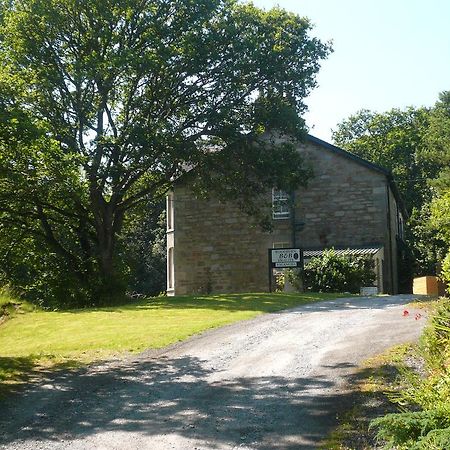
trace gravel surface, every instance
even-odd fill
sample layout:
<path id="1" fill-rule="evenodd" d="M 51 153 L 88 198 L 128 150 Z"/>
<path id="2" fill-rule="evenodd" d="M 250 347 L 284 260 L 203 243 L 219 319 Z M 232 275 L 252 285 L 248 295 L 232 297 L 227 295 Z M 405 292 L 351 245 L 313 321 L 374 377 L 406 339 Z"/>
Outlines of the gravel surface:
<path id="1" fill-rule="evenodd" d="M 268 449 L 314 449 L 336 423 L 336 415 L 351 405 L 352 395 L 348 381 L 363 360 L 397 344 L 417 340 L 426 319 L 415 320 L 415 310 L 409 307 L 410 315 L 403 316 L 404 305 L 412 299 L 410 295 L 384 297 L 339 299 L 307 305 L 210 331 L 177 345 L 158 351 L 145 352 L 136 357 L 89 367 L 75 372 L 59 373 L 0 404 L 0 449 Z"/>

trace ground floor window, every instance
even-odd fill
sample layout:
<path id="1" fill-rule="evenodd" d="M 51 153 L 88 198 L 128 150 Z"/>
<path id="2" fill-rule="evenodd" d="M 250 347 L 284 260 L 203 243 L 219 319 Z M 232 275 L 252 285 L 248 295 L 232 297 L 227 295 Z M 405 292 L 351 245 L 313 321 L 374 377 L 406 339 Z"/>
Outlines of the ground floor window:
<path id="1" fill-rule="evenodd" d="M 291 246 L 289 242 L 274 242 L 273 244 L 273 248 L 290 248 Z"/>
<path id="2" fill-rule="evenodd" d="M 168 250 L 168 262 L 167 279 L 168 289 L 173 289 L 174 287 L 174 259 L 173 255 L 174 253 L 174 249 L 175 248 L 171 247 Z"/>

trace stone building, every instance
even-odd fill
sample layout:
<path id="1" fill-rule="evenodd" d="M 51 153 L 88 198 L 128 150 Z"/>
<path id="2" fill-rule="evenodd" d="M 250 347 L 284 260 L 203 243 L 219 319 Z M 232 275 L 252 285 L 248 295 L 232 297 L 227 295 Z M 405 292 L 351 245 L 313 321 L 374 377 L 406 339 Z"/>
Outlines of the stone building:
<path id="1" fill-rule="evenodd" d="M 307 187 L 288 195 L 282 192 L 273 190 L 267 194 L 268 205 L 272 200 L 272 232 L 264 231 L 247 215 L 232 204 L 212 199 L 197 199 L 186 184 L 177 184 L 167 198 L 167 249 L 168 254 L 167 291 L 169 295 L 199 293 L 260 292 L 268 291 L 271 271 L 268 259 L 268 248 L 303 248 L 305 260 L 319 254 L 326 248 L 335 248 L 346 253 L 374 255 L 376 263 L 377 284 L 379 292 L 398 293 L 398 270 L 399 246 L 403 239 L 403 226 L 405 214 L 397 189 L 388 171 L 340 148 L 309 135 L 305 143 L 298 145 L 298 149 L 312 166 L 314 174 Z"/>

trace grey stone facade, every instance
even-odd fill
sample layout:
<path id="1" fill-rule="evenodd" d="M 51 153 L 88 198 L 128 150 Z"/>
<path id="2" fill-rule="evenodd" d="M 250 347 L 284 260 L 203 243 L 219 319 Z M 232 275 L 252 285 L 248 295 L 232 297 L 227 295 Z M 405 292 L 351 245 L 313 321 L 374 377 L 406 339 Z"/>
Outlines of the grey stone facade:
<path id="1" fill-rule="evenodd" d="M 168 202 L 169 227 L 167 236 L 168 250 L 168 293 L 172 295 L 213 292 L 263 292 L 269 289 L 268 249 L 282 246 L 312 249 L 375 246 L 380 247 L 379 289 L 387 293 L 396 293 L 398 289 L 397 264 L 397 242 L 401 233 L 400 224 L 402 215 L 397 191 L 387 171 L 364 160 L 316 138 L 309 136 L 305 144 L 299 145 L 298 149 L 312 166 L 314 175 L 306 188 L 295 191 L 292 209 L 289 218 L 273 219 L 273 232 L 265 232 L 247 215 L 231 204 L 212 200 L 196 199 L 187 185 L 176 185 Z M 267 192 L 267 205 L 271 205 L 272 193 Z"/>

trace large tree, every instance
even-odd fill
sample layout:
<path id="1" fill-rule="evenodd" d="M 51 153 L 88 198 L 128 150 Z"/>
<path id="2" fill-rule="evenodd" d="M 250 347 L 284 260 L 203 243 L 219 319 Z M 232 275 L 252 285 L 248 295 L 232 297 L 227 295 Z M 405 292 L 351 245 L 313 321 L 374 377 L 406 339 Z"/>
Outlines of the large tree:
<path id="1" fill-rule="evenodd" d="M 113 291 L 120 292 L 121 262 L 117 255 L 121 232 L 128 213 L 144 204 L 156 204 L 173 183 L 194 167 L 203 188 L 211 189 L 220 184 L 221 194 L 247 205 L 270 185 L 290 189 L 304 181 L 305 175 L 300 158 L 291 146 L 267 141 L 264 136 L 273 129 L 301 138 L 304 128 L 304 99 L 314 86 L 319 63 L 330 51 L 329 45 L 309 36 L 310 22 L 278 8 L 267 11 L 231 0 L 11 0 L 2 2 L 3 22 L 0 38 L 1 141 L 0 180 L 0 224 L 4 236 L 22 242 L 30 238 L 39 255 L 33 260 L 36 267 L 49 260 L 49 277 L 65 279 L 54 273 L 65 273 L 90 302 L 101 302 Z M 62 292 L 70 284 L 67 280 L 59 283 Z"/>
<path id="2" fill-rule="evenodd" d="M 437 179 L 433 184 L 437 189 L 441 191 L 450 189 L 450 91 L 445 91 L 439 94 L 439 99 L 431 110 L 430 115 L 428 131 L 426 135 L 426 148 L 423 156 L 431 163 L 436 165 L 440 168 Z"/>
<path id="3" fill-rule="evenodd" d="M 432 184 L 436 190 L 436 194 L 430 206 L 430 220 L 429 225 L 430 233 L 438 237 L 445 245 L 441 247 L 439 256 L 442 263 L 442 271 L 441 276 L 448 284 L 448 290 L 450 294 L 450 91 L 440 93 L 438 100 L 431 112 L 429 132 L 427 135 L 427 147 L 426 156 L 435 163 L 441 164 L 442 168 L 437 179 Z M 442 257 L 447 253 L 446 258 Z"/>

